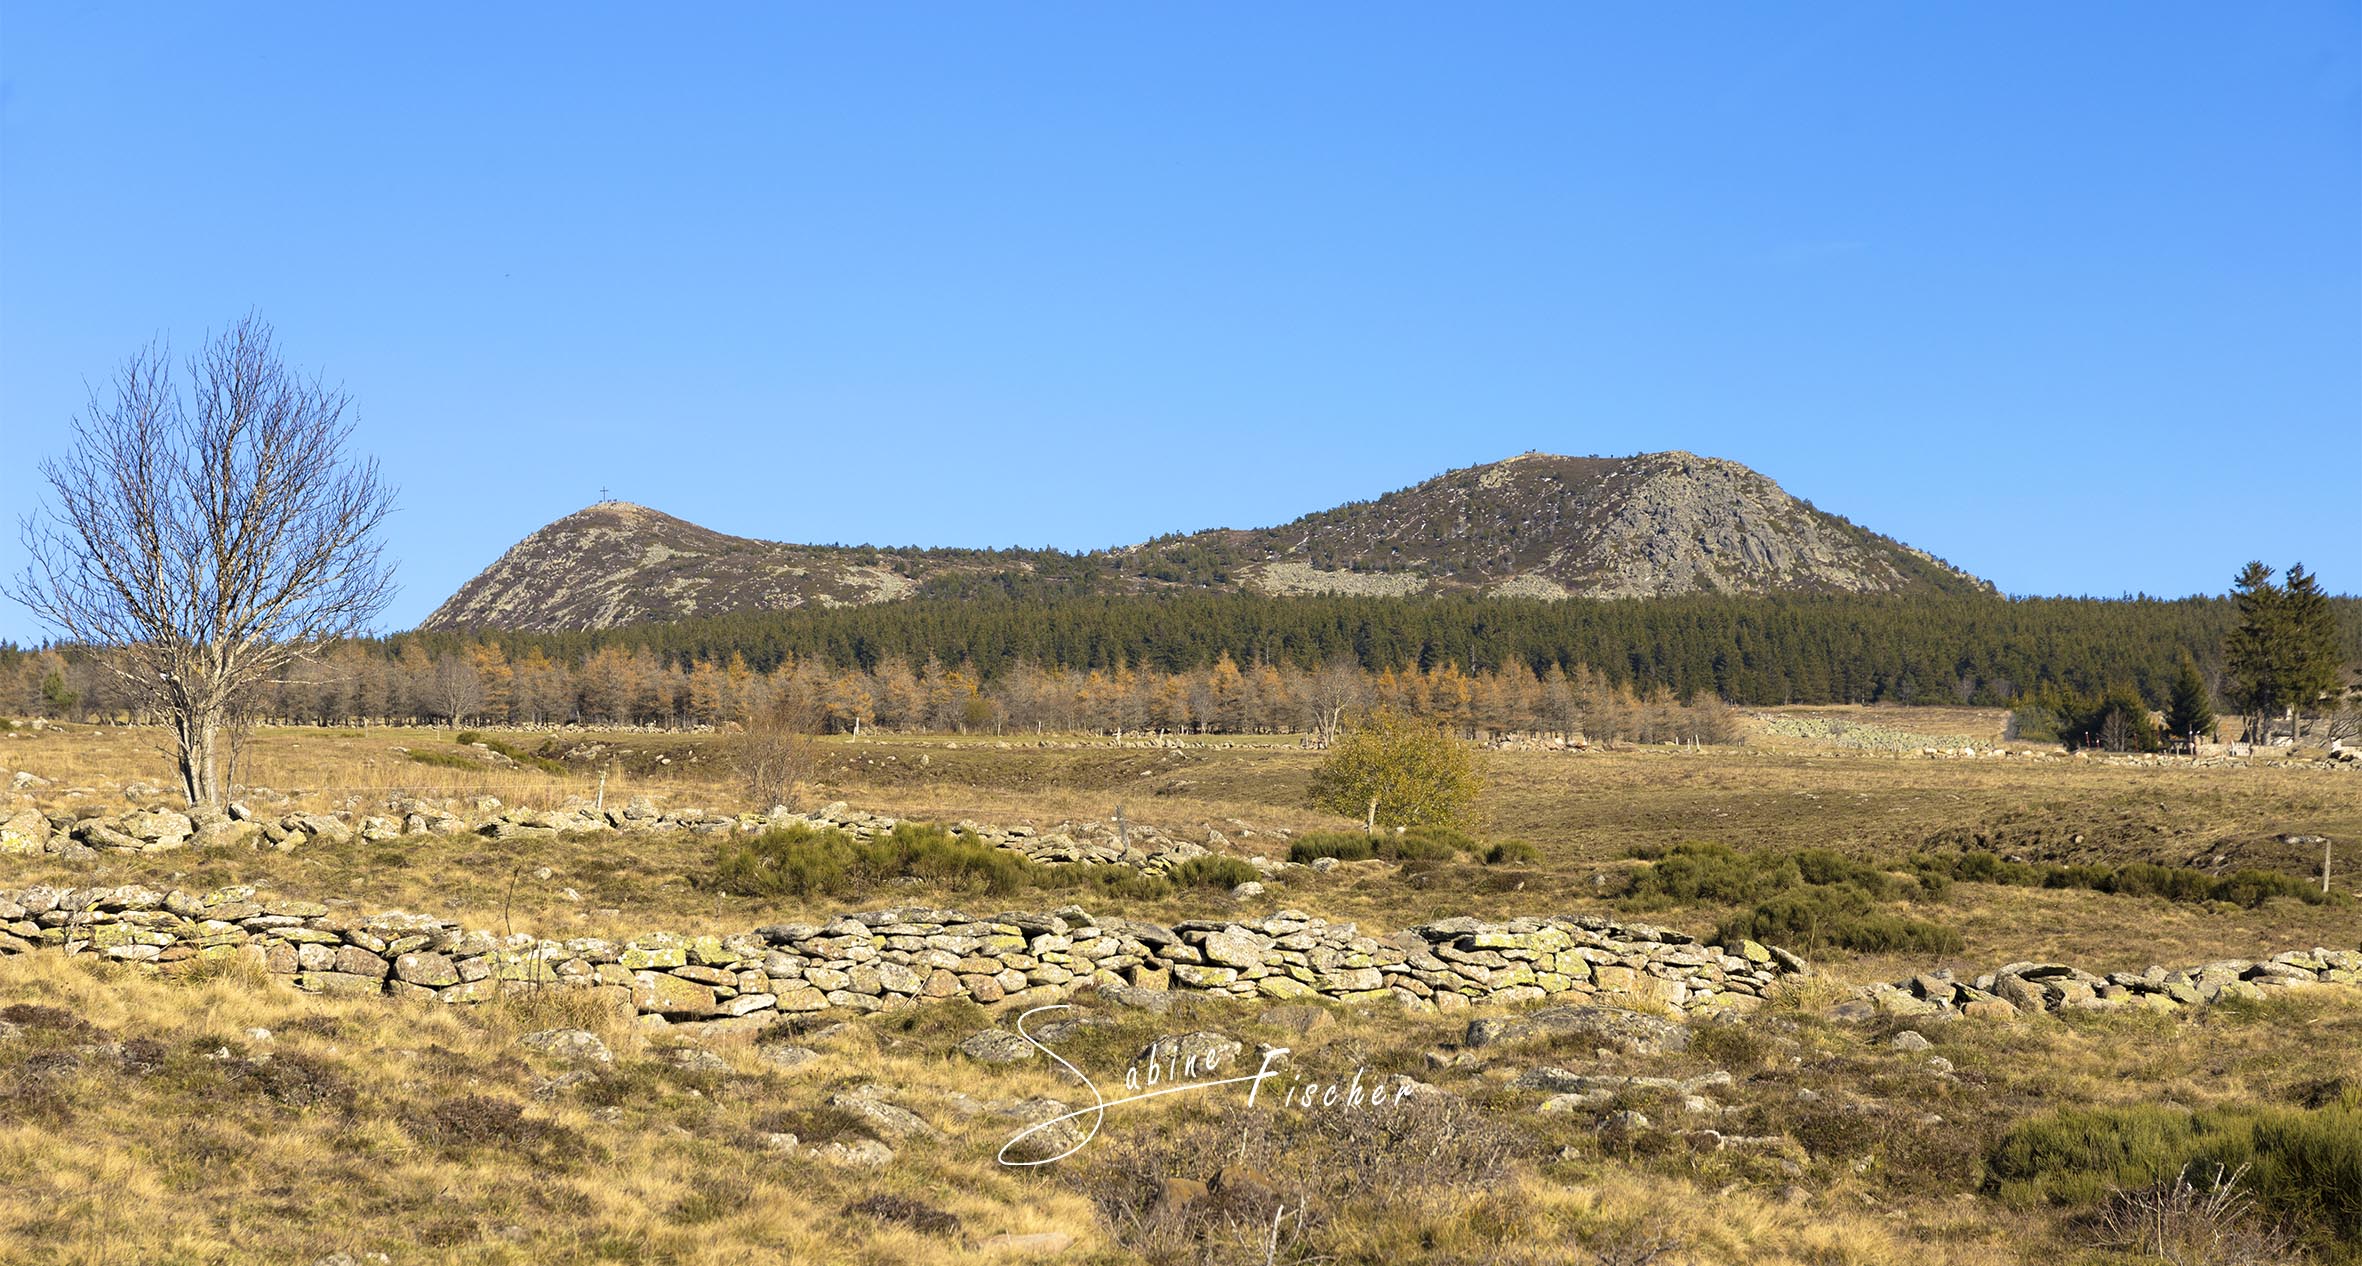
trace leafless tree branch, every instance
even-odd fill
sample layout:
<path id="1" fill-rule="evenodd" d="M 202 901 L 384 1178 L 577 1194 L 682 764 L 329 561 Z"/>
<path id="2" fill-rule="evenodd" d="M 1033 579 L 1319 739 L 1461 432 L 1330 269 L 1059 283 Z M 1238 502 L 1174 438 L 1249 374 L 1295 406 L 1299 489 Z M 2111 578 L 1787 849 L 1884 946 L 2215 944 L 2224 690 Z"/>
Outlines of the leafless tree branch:
<path id="1" fill-rule="evenodd" d="M 225 792 L 216 750 L 240 693 L 312 654 L 326 641 L 362 632 L 392 597 L 392 569 L 374 538 L 395 501 L 374 460 L 350 458 L 350 397 L 290 370 L 277 354 L 271 328 L 251 313 L 211 340 L 186 363 L 186 393 L 175 390 L 168 348 L 156 343 L 133 355 L 74 423 L 72 450 L 39 466 L 52 501 L 20 525 L 31 564 L 8 592 L 65 639 L 116 652 L 104 657 L 144 706 L 167 717 L 174 729 L 184 790 L 193 804 L 220 804 Z"/>

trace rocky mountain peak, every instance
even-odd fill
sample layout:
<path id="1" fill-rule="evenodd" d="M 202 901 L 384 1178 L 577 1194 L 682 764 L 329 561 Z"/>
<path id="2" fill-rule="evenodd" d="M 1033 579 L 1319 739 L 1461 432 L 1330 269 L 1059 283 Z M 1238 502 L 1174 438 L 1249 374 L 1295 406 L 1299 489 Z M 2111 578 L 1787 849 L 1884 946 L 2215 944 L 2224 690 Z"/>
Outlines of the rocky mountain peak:
<path id="1" fill-rule="evenodd" d="M 1700 592 L 1985 592 L 1990 586 L 1929 556 L 1790 497 L 1771 479 L 1737 462 L 1678 450 L 1623 457 L 1573 456 L 1532 452 L 1439 475 L 1414 486 L 1258 530 L 1217 529 L 1080 555 L 1028 550 L 916 549 L 797 545 L 728 536 L 637 503 L 604 500 L 531 533 L 435 611 L 422 628 L 582 628 L 797 606 L 865 604 L 918 595 L 1144 593 L 1175 589 L 1241 589 L 1272 594 L 1342 593 L 1401 596 L 1468 591 L 1543 598 L 1664 596 Z"/>

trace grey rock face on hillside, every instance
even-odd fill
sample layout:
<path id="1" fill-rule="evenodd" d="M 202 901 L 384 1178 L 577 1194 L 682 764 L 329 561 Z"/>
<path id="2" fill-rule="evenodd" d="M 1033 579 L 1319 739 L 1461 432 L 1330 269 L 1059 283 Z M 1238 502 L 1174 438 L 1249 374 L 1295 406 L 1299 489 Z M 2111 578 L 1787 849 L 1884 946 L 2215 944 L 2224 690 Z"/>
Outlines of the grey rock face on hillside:
<path id="1" fill-rule="evenodd" d="M 853 605 L 976 591 L 1124 594 L 1190 589 L 1388 595 L 1465 592 L 1548 598 L 1665 596 L 1699 592 L 1899 593 L 1988 591 L 1990 586 L 1924 553 L 1802 503 L 1745 465 L 1681 451 L 1612 459 L 1532 454 L 1441 475 L 1414 486 L 1261 530 L 1216 529 L 1078 556 L 1031 550 L 907 549 L 786 544 L 725 535 L 645 507 L 606 501 L 559 520 L 526 537 L 439 607 L 422 628 L 590 629 L 746 611 Z"/>
<path id="2" fill-rule="evenodd" d="M 1737 463 L 1680 451 L 1621 458 L 1579 458 L 1534 453 L 1448 474 L 1372 501 L 1315 514 L 1280 528 L 1232 534 L 1242 552 L 1264 558 L 1260 586 L 1275 592 L 1469 590 L 1538 597 L 1641 597 L 1693 593 L 1975 591 L 1990 586 L 1931 557 L 1789 497 L 1773 480 Z"/>

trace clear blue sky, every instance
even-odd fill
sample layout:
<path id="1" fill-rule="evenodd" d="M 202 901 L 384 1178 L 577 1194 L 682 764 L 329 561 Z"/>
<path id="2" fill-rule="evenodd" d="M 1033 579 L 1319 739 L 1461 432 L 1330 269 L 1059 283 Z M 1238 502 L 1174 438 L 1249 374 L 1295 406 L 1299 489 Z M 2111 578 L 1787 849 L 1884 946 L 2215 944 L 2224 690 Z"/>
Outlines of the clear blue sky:
<path id="1" fill-rule="evenodd" d="M 159 332 L 184 346 L 249 307 L 275 322 L 290 358 L 344 383 L 403 500 L 389 537 L 404 587 L 386 626 L 406 627 L 523 533 L 596 499 L 600 488 L 733 533 L 802 541 L 1093 547 L 1206 526 L 1258 526 L 1531 448 L 1585 454 L 1683 448 L 1747 462 L 1811 499 L 2024 593 L 2220 592 L 2244 559 L 2305 560 L 2337 590 L 2362 592 L 2362 6 L 2350 3 L 1985 5 L 1445 6 L 101 5 L 5 1 L 0 27 L 0 510 L 13 525 L 91 380 Z M 38 634 L 24 611 L 0 606 L 0 637 Z"/>

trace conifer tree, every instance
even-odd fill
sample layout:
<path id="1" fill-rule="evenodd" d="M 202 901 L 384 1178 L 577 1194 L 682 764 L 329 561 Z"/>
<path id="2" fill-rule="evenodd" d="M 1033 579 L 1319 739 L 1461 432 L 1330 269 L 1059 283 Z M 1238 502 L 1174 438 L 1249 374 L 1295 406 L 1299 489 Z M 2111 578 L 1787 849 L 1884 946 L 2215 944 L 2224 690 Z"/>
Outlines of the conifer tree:
<path id="1" fill-rule="evenodd" d="M 2316 577 L 2299 563 L 2288 567 L 2282 589 L 2282 622 L 2287 643 L 2284 654 L 2283 692 L 2294 720 L 2313 713 L 2341 692 L 2344 664 L 2336 615 Z"/>
<path id="2" fill-rule="evenodd" d="M 2273 582 L 2273 571 L 2260 561 L 2250 561 L 2234 581 L 2233 594 L 2240 621 L 2225 641 L 2225 665 L 2230 681 L 2229 697 L 2246 717 L 2245 730 L 2250 741 L 2263 741 L 2268 720 L 2284 702 L 2282 683 L 2286 674 L 2282 663 L 2287 643 L 2283 590 Z"/>
<path id="3" fill-rule="evenodd" d="M 2209 689 L 2194 659 L 2186 650 L 2180 659 L 2167 710 L 2167 729 L 2176 738 L 2204 739 L 2212 736 L 2215 720 Z"/>

